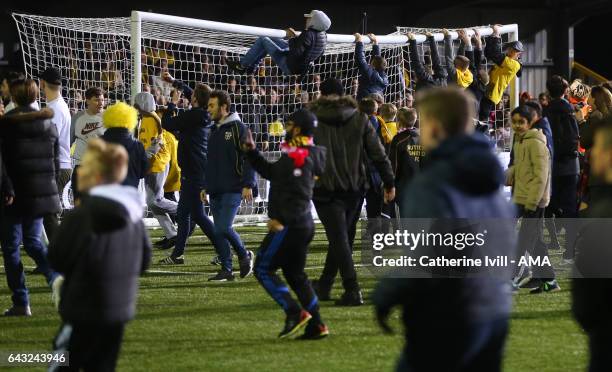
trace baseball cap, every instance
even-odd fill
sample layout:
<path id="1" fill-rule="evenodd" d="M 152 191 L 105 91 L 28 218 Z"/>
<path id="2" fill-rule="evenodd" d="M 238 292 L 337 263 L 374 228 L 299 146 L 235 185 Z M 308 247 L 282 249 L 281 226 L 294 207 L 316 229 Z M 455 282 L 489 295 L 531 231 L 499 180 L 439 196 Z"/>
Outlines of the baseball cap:
<path id="1" fill-rule="evenodd" d="M 45 69 L 43 73 L 39 76 L 40 79 L 50 84 L 57 85 L 61 85 L 62 81 L 62 77 L 60 71 L 56 68 L 52 67 L 48 67 L 50 68 Z"/>
<path id="2" fill-rule="evenodd" d="M 524 52 L 524 49 L 523 44 L 519 41 L 510 41 L 512 42 L 508 42 L 506 45 L 507 48 L 511 48 L 519 52 Z"/>
<path id="3" fill-rule="evenodd" d="M 316 128 L 318 124 L 316 116 L 312 113 L 306 109 L 299 109 L 291 114 L 288 118 L 287 122 L 291 121 L 297 126 L 301 128 L 302 135 L 303 134 L 310 137 L 313 133 L 315 127 Z"/>

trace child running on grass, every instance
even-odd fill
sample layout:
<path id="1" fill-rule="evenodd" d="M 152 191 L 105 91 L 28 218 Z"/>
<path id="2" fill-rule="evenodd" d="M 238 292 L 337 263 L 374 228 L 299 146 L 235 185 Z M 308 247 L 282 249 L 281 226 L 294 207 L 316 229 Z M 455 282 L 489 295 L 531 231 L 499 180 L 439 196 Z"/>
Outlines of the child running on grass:
<path id="1" fill-rule="evenodd" d="M 269 232 L 264 239 L 257 254 L 254 271 L 257 279 L 274 300 L 282 307 L 286 314 L 285 325 L 278 338 L 287 338 L 293 336 L 306 326 L 302 339 L 318 339 L 329 335 L 329 330 L 320 317 L 318 299 L 304 270 L 306 262 L 307 250 L 314 234 L 314 226 L 311 211 L 311 202 L 315 178 L 321 175 L 325 167 L 325 148 L 314 146 L 312 136 L 317 123 L 315 115 L 304 109 L 300 109 L 289 116 L 286 126 L 286 139 L 282 146 L 282 157 L 275 163 L 268 162 L 258 151 L 249 131 L 242 145 L 253 168 L 263 177 L 271 181 L 268 209 L 269 220 L 268 225 Z M 295 301 L 277 273 L 277 269 L 281 269 L 289 285 L 298 296 L 299 304 Z"/>

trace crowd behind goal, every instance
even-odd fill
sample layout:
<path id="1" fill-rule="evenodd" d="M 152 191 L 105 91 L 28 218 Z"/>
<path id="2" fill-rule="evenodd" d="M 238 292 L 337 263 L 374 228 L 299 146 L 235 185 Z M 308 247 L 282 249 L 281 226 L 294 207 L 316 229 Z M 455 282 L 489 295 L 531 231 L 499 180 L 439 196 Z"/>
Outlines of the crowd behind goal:
<path id="1" fill-rule="evenodd" d="M 550 243 L 543 242 L 541 222 L 554 219 L 565 232 L 563 263 L 575 265 L 578 233 L 566 222 L 584 213 L 611 213 L 598 207 L 609 201 L 611 157 L 591 163 L 591 150 L 600 159 L 612 150 L 612 91 L 609 83 L 591 87 L 553 74 L 547 82 L 547 92 L 522 93 L 518 107 L 512 108 L 508 88 L 521 73 L 523 45 L 518 39 L 504 43 L 499 25 L 491 25 L 491 34 L 483 40 L 477 30 L 440 30 L 444 38 L 441 52 L 432 32 L 425 32 L 425 43 L 418 45 L 415 32 L 407 31 L 408 49 L 379 45 L 375 34 L 355 34 L 352 53 L 325 54 L 330 20 L 321 10 L 305 14 L 305 28 L 299 33 L 288 27 L 283 38 L 259 37 L 241 54 L 159 41 L 143 46 L 141 91 L 131 97 L 127 64 L 131 60 L 128 45 L 123 42 L 108 56 L 91 41 L 84 42 L 81 57 L 68 53 L 68 64 L 54 67 L 52 58 L 37 71 L 14 71 L 3 77 L 0 134 L 2 142 L 3 259 L 13 304 L 6 316 L 32 316 L 19 249 L 21 241 L 50 286 L 64 324 L 53 347 L 71 350 L 71 362 L 86 367 L 99 362 L 114 370 L 125 324 L 134 317 L 138 278 L 149 267 L 152 246 L 143 223 L 143 199 L 163 230 L 164 238 L 152 245 L 169 253 L 155 265 L 184 265 L 190 256 L 185 243 L 198 226 L 214 246 L 216 255 L 211 263 L 220 269 L 208 281 L 229 282 L 253 275 L 287 316 L 278 338 L 291 338 L 303 330 L 302 339 L 321 339 L 331 334 L 320 313 L 319 301 L 330 301 L 336 276 L 341 276 L 343 293 L 334 301 L 336 306 L 359 306 L 365 304 L 353 258 L 356 229 L 365 205 L 367 232 L 385 230 L 384 219 L 454 217 L 524 218 L 518 233 L 518 254 L 548 258 L 548 249 L 559 249 L 558 229 L 549 227 Z M 464 316 L 465 325 L 435 351 L 449 351 L 479 331 L 487 335 L 480 350 L 464 350 L 450 358 L 432 358 L 433 352 L 415 352 L 414 342 L 408 342 L 398 368 L 446 370 L 449 365 L 466 363 L 464 370 L 499 370 L 507 331 L 512 291 L 542 294 L 561 290 L 554 268 L 520 267 L 508 278 L 447 280 L 425 295 L 400 281 L 382 280 L 371 299 L 383 330 L 392 306 L 404 305 L 408 336 L 431 341 L 432 328 L 419 326 L 418 316 L 445 319 Z M 267 234 L 256 253 L 249 249 L 232 225 L 244 202 L 268 214 Z M 305 271 L 307 252 L 316 228 L 324 228 L 329 244 L 324 270 L 318 279 L 310 281 Z M 61 193 L 70 183 L 75 207 L 58 221 Z M 507 169 L 500 165 L 493 148 L 512 152 Z M 99 260 L 83 259 L 81 252 L 106 252 Z M 78 76 L 83 71 L 94 72 L 96 85 Z M 512 187 L 512 206 L 501 191 L 504 184 Z M 587 298 L 595 293 L 578 285 L 578 293 Z M 100 347 L 107 351 L 93 357 L 86 351 Z M 313 224 L 312 204 L 322 224 Z M 44 229 L 49 239 L 49 250 L 41 235 Z M 446 309 L 448 302 L 462 309 Z M 276 273 L 281 269 L 288 284 Z M 456 31 L 460 44 L 452 42 Z"/>

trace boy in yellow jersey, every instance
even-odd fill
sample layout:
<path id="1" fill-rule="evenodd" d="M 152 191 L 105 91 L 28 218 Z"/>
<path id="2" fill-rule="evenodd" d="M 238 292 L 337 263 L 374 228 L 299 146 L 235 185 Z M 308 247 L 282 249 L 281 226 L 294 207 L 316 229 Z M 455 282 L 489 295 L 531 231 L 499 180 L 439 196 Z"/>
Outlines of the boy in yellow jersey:
<path id="1" fill-rule="evenodd" d="M 396 120 L 397 109 L 395 105 L 389 103 L 385 103 L 380 106 L 379 113 L 382 120 L 382 124 L 380 129 L 381 135 L 385 149 L 387 149 L 393 138 L 398 132 Z"/>
<path id="2" fill-rule="evenodd" d="M 172 135 L 161 128 L 161 120 L 155 112 L 155 103 L 154 98 L 149 92 L 141 92 L 136 95 L 134 105 L 139 111 L 141 118 L 139 134 L 139 140 L 147 150 L 147 156 L 150 162 L 150 173 L 145 177 L 146 199 L 148 206 L 164 231 L 165 237 L 164 244 L 159 247 L 167 250 L 175 244 L 177 232 L 176 228 L 169 215 L 177 212 L 177 202 L 169 200 L 164 197 L 164 187 L 170 166 L 171 154 L 166 144 L 175 141 Z"/>
<path id="3" fill-rule="evenodd" d="M 491 111 L 501 100 L 504 92 L 514 77 L 520 77 L 522 66 L 519 61 L 524 49 L 521 41 L 514 41 L 507 43 L 505 53 L 502 52 L 502 41 L 500 35 L 500 25 L 493 25 L 493 34 L 487 38 L 487 43 L 485 49 L 485 56 L 494 62 L 494 66 L 490 70 L 490 80 L 486 90 L 485 94 L 480 103 L 479 121 L 484 122 L 488 122 L 489 116 Z"/>

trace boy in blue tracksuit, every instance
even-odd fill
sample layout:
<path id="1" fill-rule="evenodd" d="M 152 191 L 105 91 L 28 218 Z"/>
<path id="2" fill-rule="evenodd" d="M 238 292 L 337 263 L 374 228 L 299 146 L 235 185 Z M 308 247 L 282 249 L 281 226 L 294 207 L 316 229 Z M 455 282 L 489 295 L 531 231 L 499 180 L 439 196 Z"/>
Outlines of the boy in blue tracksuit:
<path id="1" fill-rule="evenodd" d="M 327 326 L 323 323 L 319 314 L 318 300 L 304 271 L 308 246 L 314 236 L 314 226 L 311 211 L 311 202 L 315 180 L 324 171 L 326 149 L 313 145 L 313 132 L 317 122 L 316 117 L 306 109 L 300 109 L 292 114 L 288 119 L 286 127 L 286 140 L 282 145 L 282 156 L 276 163 L 270 163 L 257 151 L 255 143 L 249 134 L 242 145 L 250 162 L 260 175 L 271 182 L 268 214 L 270 218 L 268 224 L 269 232 L 264 239 L 258 252 L 255 267 L 255 276 L 264 288 L 286 313 L 285 326 L 278 338 L 286 338 L 294 335 L 306 325 L 303 339 L 316 339 L 326 337 L 329 333 Z M 287 287 L 276 273 L 280 267 L 289 285 L 297 295 L 300 304 L 293 299 Z"/>
<path id="2" fill-rule="evenodd" d="M 205 172 L 207 165 L 207 141 L 212 126 L 210 116 L 206 109 L 208 105 L 209 97 L 211 90 L 207 85 L 199 84 L 193 92 L 188 86 L 177 80 L 174 85 L 180 87 L 191 101 L 192 108 L 175 116 L 176 112 L 176 105 L 179 97 L 177 91 L 173 92 L 172 100 L 168 105 L 168 109 L 162 120 L 163 129 L 173 132 L 178 133 L 178 163 L 181 169 L 181 182 L 180 197 L 177 210 L 177 223 L 178 227 L 176 244 L 171 255 L 163 259 L 158 263 L 168 265 L 184 264 L 184 249 L 191 230 L 192 221 L 197 223 L 216 248 L 218 244 L 213 223 L 206 215 L 204 211 L 202 192 L 205 188 Z"/>
<path id="3" fill-rule="evenodd" d="M 208 142 L 208 164 L 206 168 L 206 177 L 207 183 L 206 192 L 210 197 L 210 204 L 215 226 L 215 234 L 217 241 L 216 249 L 222 267 L 218 274 L 208 279 L 212 281 L 231 281 L 234 277 L 232 271 L 232 260 L 230 244 L 235 251 L 239 259 L 240 269 L 240 277 L 244 278 L 252 272 L 253 262 L 253 252 L 246 250 L 242 241 L 232 226 L 235 217 L 238 211 L 242 198 L 249 203 L 253 198 L 253 189 L 256 185 L 253 170 L 246 161 L 240 146 L 240 142 L 246 134 L 246 126 L 242 123 L 238 114 L 229 112 L 231 102 L 228 92 L 216 90 L 211 93 L 208 105 L 208 111 L 215 123 L 212 128 Z"/>
<path id="4" fill-rule="evenodd" d="M 386 60 L 381 56 L 380 47 L 374 34 L 367 34 L 372 42 L 372 55 L 370 65 L 366 61 L 362 37 L 359 33 L 355 33 L 355 50 L 354 59 L 355 63 L 358 67 L 360 75 L 357 95 L 357 99 L 360 100 L 372 93 L 384 94 L 384 91 L 389 84 L 387 75 L 385 72 L 386 64 Z"/>

